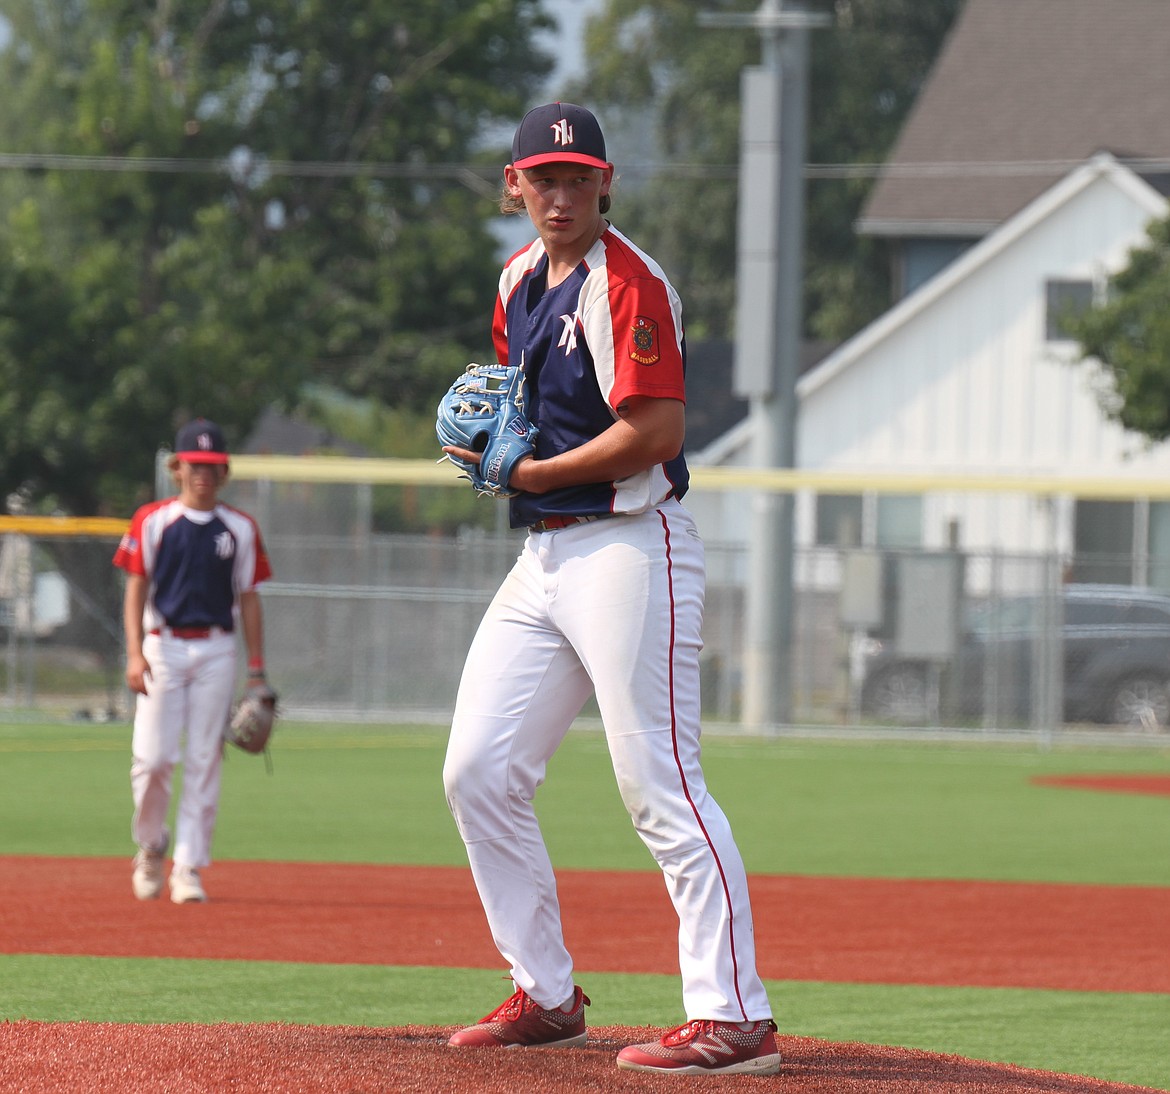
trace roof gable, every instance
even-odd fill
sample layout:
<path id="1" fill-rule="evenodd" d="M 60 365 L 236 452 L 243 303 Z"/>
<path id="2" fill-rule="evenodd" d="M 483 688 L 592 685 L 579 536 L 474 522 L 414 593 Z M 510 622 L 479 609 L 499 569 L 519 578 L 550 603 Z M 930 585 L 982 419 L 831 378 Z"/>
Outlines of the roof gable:
<path id="1" fill-rule="evenodd" d="M 1166 175 L 1170 170 L 1170 7 L 1168 0 L 967 0 L 864 208 L 858 230 L 872 235 L 979 237 L 1001 223 L 1055 183 L 1074 164 L 1105 150 L 1139 170 Z"/>
<path id="2" fill-rule="evenodd" d="M 1003 253 L 1042 221 L 1048 218 L 1099 179 L 1103 178 L 1125 193 L 1153 219 L 1167 214 L 1166 200 L 1127 168 L 1107 154 L 1099 154 L 1090 162 L 1076 169 L 1014 217 L 856 335 L 798 381 L 798 392 L 802 395 L 815 390 L 894 331 L 903 326 L 981 268 Z"/>
<path id="3" fill-rule="evenodd" d="M 1102 153 L 1073 171 L 955 261 L 837 349 L 797 380 L 797 396 L 800 401 L 806 400 L 899 333 L 921 315 L 1005 253 L 1040 224 L 1054 216 L 1091 186 L 1102 180 L 1122 193 L 1152 219 L 1167 215 L 1167 200 L 1114 157 Z M 733 461 L 750 444 L 754 420 L 748 416 L 693 457 L 696 464 L 716 465 Z"/>

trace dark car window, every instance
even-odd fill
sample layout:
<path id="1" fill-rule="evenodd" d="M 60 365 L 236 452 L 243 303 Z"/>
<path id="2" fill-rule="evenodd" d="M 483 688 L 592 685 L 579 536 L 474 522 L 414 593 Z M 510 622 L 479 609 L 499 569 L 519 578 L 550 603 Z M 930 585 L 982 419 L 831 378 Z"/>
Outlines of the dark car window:
<path id="1" fill-rule="evenodd" d="M 971 605 L 967 611 L 966 628 L 969 632 L 979 635 L 993 635 L 1027 629 L 1031 626 L 1037 610 L 1037 600 L 1029 597 L 1012 597 L 999 600 L 986 601 Z"/>
<path id="2" fill-rule="evenodd" d="M 1155 603 L 1125 599 L 1103 600 L 1091 600 L 1072 597 L 1065 601 L 1065 624 L 1071 626 L 1158 625 L 1170 626 L 1170 608 Z"/>
<path id="3" fill-rule="evenodd" d="M 1165 609 L 1153 604 L 1139 603 L 1134 603 L 1128 606 L 1127 621 L 1132 623 L 1162 625 L 1170 625 L 1170 613 Z"/>
<path id="4" fill-rule="evenodd" d="M 1130 617 L 1124 603 L 1101 601 L 1097 602 L 1074 599 L 1067 599 L 1065 605 L 1065 624 L 1069 626 L 1091 626 L 1116 625 L 1126 622 Z"/>
<path id="5" fill-rule="evenodd" d="M 1071 595 L 1065 597 L 1063 608 L 1065 627 L 1115 627 L 1123 625 L 1149 625 L 1170 626 L 1170 605 L 1112 597 L 1106 598 Z M 1024 596 L 975 602 L 968 605 L 965 622 L 967 632 L 979 636 L 995 636 L 1030 630 L 1043 624 L 1043 601 L 1036 597 Z"/>

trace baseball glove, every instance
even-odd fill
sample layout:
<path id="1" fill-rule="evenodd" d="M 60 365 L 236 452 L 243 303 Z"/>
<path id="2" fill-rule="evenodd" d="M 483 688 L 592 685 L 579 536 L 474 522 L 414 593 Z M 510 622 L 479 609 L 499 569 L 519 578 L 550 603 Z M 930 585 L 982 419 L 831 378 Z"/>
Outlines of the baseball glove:
<path id="1" fill-rule="evenodd" d="M 478 493 L 498 498 L 513 497 L 519 492 L 507 486 L 516 462 L 533 453 L 538 430 L 526 417 L 523 372 L 516 366 L 470 364 L 439 402 L 435 430 L 440 444 L 482 453 L 479 465 L 450 455 L 445 455 L 463 471 Z"/>
<path id="2" fill-rule="evenodd" d="M 243 697 L 237 705 L 225 729 L 225 740 L 248 753 L 259 754 L 266 750 L 275 726 L 277 711 L 276 707 L 277 695 L 265 682 L 248 688 Z"/>

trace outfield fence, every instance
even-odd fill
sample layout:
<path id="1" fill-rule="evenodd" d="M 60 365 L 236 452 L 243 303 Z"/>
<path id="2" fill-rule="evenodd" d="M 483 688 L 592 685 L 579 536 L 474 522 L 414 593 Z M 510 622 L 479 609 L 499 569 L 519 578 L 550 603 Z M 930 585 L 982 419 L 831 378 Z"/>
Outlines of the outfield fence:
<path id="1" fill-rule="evenodd" d="M 953 525 L 923 543 L 884 542 L 872 533 L 840 536 L 830 543 L 805 542 L 794 551 L 793 576 L 791 726 L 753 727 L 762 733 L 794 730 L 1018 735 L 1046 741 L 1059 734 L 1108 735 L 1111 740 L 1170 742 L 1170 600 L 1120 596 L 1133 583 L 1133 557 L 1105 551 L 1078 555 L 1053 543 L 1041 550 L 1007 551 L 963 547 Z M 288 717 L 308 720 L 442 722 L 449 716 L 468 643 L 487 604 L 524 539 L 504 525 L 504 507 L 451 488 L 452 470 L 416 461 L 275 461 L 235 458 L 228 500 L 254 514 L 262 525 L 276 575 L 263 589 L 270 675 Z M 110 560 L 126 521 L 0 518 L 0 718 L 55 717 L 126 721 L 132 702 L 122 682 L 121 581 Z M 713 487 L 700 476 L 690 499 L 706 541 L 708 578 L 702 665 L 705 714 L 713 726 L 737 727 L 741 714 L 745 605 L 750 595 L 748 541 L 720 537 L 736 504 L 748 510 L 752 486 Z M 855 484 L 822 479 L 794 486 L 806 511 L 840 513 Z M 893 497 L 930 499 L 926 484 L 869 481 Z M 1019 492 L 982 486 L 970 492 L 986 510 L 997 497 L 1013 505 Z M 1108 500 L 1134 504 L 1116 489 Z"/>

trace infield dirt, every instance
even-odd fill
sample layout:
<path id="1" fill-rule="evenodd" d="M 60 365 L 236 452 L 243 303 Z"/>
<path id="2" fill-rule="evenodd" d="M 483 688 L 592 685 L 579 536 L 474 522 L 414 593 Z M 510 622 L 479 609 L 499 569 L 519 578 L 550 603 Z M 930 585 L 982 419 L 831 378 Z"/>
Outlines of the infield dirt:
<path id="1" fill-rule="evenodd" d="M 467 870 L 360 865 L 222 862 L 205 872 L 212 901 L 198 906 L 134 901 L 129 892 L 129 859 L 0 856 L 0 950 L 10 953 L 189 958 L 499 968 Z M 756 876 L 750 882 L 764 977 L 833 981 L 1170 992 L 1164 924 L 1170 921 L 1170 890 L 1157 888 Z M 21 1021 L 0 1023 L 0 1091 L 60 1092 L 221 1091 L 356 1094 L 360 1092 L 549 1092 L 658 1091 L 689 1081 L 617 1071 L 612 1060 L 620 1046 L 655 1037 L 660 1030 L 593 1027 L 585 1049 L 507 1052 L 458 1051 L 446 1048 L 447 1029 L 324 1027 L 284 1025 L 128 1025 Z M 783 1036 L 780 1076 L 720 1078 L 720 1089 L 784 1090 L 788 1094 L 1118 1094 L 1149 1089 L 905 1049 Z M 562 871 L 558 876 L 567 936 L 580 968 L 613 972 L 677 974 L 676 922 L 657 874 Z M 620 912 L 622 931 L 608 929 Z M 251 929 L 262 914 L 266 930 Z M 83 915 L 75 898 L 86 892 Z"/>
<path id="2" fill-rule="evenodd" d="M 212 866 L 204 875 L 212 900 L 207 905 L 174 907 L 168 901 L 138 902 L 130 897 L 129 859 L 0 856 L 0 952 L 483 968 L 501 967 L 466 868 L 226 861 Z M 750 880 L 761 975 L 768 979 L 1170 993 L 1170 966 L 1165 925 L 1170 922 L 1170 888 L 1126 886 L 755 876 Z M 560 871 L 558 875 L 566 938 L 579 968 L 600 972 L 677 974 L 676 919 L 657 873 Z M 84 915 L 75 897 L 85 892 Z M 260 915 L 266 929 L 253 929 Z M 618 916 L 623 929 L 610 929 Z"/>

